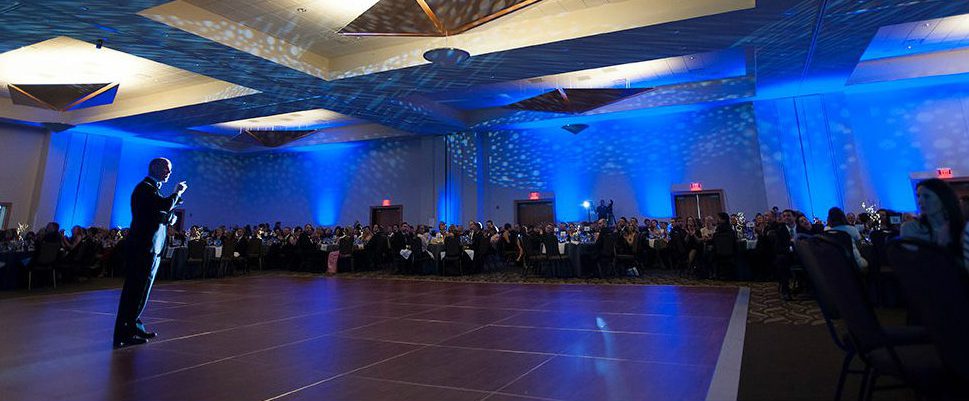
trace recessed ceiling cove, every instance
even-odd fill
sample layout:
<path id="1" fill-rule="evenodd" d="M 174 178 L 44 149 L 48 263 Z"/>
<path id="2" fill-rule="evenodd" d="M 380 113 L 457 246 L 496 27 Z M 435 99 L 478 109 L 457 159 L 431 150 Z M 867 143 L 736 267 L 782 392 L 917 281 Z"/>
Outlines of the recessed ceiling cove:
<path id="1" fill-rule="evenodd" d="M 0 54 L 0 118 L 32 122 L 54 122 L 74 125 L 163 110 L 254 94 L 258 91 L 184 70 L 108 48 L 67 37 L 58 37 Z"/>
<path id="2" fill-rule="evenodd" d="M 539 2 L 540 0 L 471 0 L 459 1 L 437 0 L 381 0 L 338 32 L 345 35 L 370 36 L 446 36 L 459 34 Z"/>
<path id="3" fill-rule="evenodd" d="M 412 0 L 414 7 L 402 0 L 369 0 L 265 1 L 253 2 L 234 0 L 177 0 L 141 11 L 139 15 L 326 80 L 334 80 L 406 68 L 428 63 L 423 56 L 426 51 L 439 48 L 460 48 L 474 56 L 585 37 L 753 8 L 756 0 L 681 0 L 677 1 L 625 0 L 577 1 L 573 0 L 509 1 L 422 1 L 436 18 L 435 24 L 416 0 Z M 385 36 L 380 33 L 399 33 L 437 37 L 411 37 Z M 388 13 L 399 6 L 407 12 Z M 399 26 L 399 21 L 405 21 L 406 27 Z M 380 35 L 354 36 L 368 33 Z"/>

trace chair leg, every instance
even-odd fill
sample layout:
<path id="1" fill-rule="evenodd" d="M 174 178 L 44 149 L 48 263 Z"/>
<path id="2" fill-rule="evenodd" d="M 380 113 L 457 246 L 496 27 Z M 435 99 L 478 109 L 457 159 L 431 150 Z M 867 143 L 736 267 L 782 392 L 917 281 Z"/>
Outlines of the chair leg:
<path id="1" fill-rule="evenodd" d="M 835 392 L 834 401 L 840 401 L 843 393 L 844 386 L 851 362 L 853 360 L 854 354 L 853 352 L 846 352 L 843 360 L 841 372 L 840 372 Z"/>
<path id="2" fill-rule="evenodd" d="M 29 271 L 28 274 L 28 291 L 32 290 L 31 289 L 32 279 L 32 271 Z"/>
<path id="3" fill-rule="evenodd" d="M 52 274 L 52 281 L 53 289 L 57 290 L 56 289 L 56 270 L 54 269 L 51 270 Z"/>
<path id="4" fill-rule="evenodd" d="M 861 379 L 859 388 L 858 401 L 865 401 L 867 393 L 867 388 L 869 384 L 869 380 L 872 373 L 870 366 L 865 366 Z"/>

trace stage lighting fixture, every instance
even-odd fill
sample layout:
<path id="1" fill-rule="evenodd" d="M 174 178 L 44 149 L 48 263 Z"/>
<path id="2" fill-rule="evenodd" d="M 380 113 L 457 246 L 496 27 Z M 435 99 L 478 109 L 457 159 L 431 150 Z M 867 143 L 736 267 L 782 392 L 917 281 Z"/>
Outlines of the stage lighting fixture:
<path id="1" fill-rule="evenodd" d="M 96 42 L 96 49 L 100 49 L 103 47 L 104 41 L 103 39 L 98 39 Z"/>

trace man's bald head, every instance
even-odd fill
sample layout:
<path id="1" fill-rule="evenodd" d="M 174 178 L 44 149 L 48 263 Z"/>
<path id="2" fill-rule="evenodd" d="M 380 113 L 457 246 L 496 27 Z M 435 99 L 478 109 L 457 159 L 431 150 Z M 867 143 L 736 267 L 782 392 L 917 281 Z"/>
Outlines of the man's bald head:
<path id="1" fill-rule="evenodd" d="M 168 179 L 171 173 L 172 166 L 170 160 L 163 158 L 154 158 L 149 164 L 149 169 L 148 174 L 153 178 L 162 183 L 167 182 Z"/>

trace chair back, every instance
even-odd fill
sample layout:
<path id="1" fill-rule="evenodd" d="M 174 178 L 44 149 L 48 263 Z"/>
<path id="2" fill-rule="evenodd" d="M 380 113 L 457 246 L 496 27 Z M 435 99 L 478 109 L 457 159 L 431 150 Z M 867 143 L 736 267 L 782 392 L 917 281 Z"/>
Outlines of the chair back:
<path id="1" fill-rule="evenodd" d="M 632 242 L 627 241 L 626 235 L 617 235 L 617 243 L 623 246 L 616 246 L 616 250 L 617 254 L 629 255 L 629 256 L 637 254 L 639 249 L 639 236 L 634 234 Z"/>
<path id="2" fill-rule="evenodd" d="M 354 241 L 351 236 L 345 236 L 339 240 L 338 244 L 339 254 L 342 256 L 349 256 L 353 254 Z"/>
<path id="3" fill-rule="evenodd" d="M 737 244 L 735 235 L 731 232 L 718 232 L 713 234 L 712 241 L 715 255 L 719 257 L 735 257 Z"/>
<path id="4" fill-rule="evenodd" d="M 205 245 L 202 240 L 191 240 L 188 244 L 188 259 L 203 259 L 205 254 Z"/>
<path id="5" fill-rule="evenodd" d="M 560 251 L 559 253 L 558 241 L 554 235 L 547 235 L 543 238 L 543 242 L 546 251 L 546 255 L 552 257 L 556 257 L 561 255 Z"/>
<path id="6" fill-rule="evenodd" d="M 235 253 L 236 245 L 236 240 L 231 238 L 226 238 L 223 243 L 222 252 L 222 258 L 233 258 Z"/>
<path id="7" fill-rule="evenodd" d="M 616 234 L 612 232 L 608 232 L 606 233 L 600 234 L 600 241 L 599 256 L 609 258 L 615 256 Z"/>
<path id="8" fill-rule="evenodd" d="M 445 251 L 445 257 L 451 258 L 460 257 L 463 250 L 461 243 L 459 238 L 455 236 L 445 237 L 444 243 Z"/>
<path id="9" fill-rule="evenodd" d="M 403 233 L 397 233 L 389 236 L 389 243 L 391 251 L 397 253 L 405 247 L 405 237 Z"/>
<path id="10" fill-rule="evenodd" d="M 424 252 L 423 247 L 423 242 L 420 237 L 414 235 L 410 240 L 410 249 L 412 252 L 412 258 L 415 260 L 420 260 L 428 257 L 426 252 Z"/>
<path id="11" fill-rule="evenodd" d="M 477 243 L 474 249 L 475 250 L 476 258 L 479 254 L 482 258 L 483 257 L 491 253 L 491 243 L 490 238 L 482 234 L 477 236 L 476 239 Z"/>
<path id="12" fill-rule="evenodd" d="M 56 242 L 42 242 L 38 251 L 38 255 L 35 262 L 35 266 L 51 266 L 56 262 L 60 252 L 61 244 Z"/>
<path id="13" fill-rule="evenodd" d="M 826 320 L 839 320 L 841 316 L 832 298 L 828 284 L 822 278 L 820 271 L 825 268 L 822 262 L 816 257 L 810 244 L 813 241 L 824 241 L 825 236 L 815 238 L 806 238 L 798 240 L 797 245 L 801 251 L 799 255 L 805 267 L 806 272 L 814 290 L 821 311 Z"/>
<path id="14" fill-rule="evenodd" d="M 246 253 L 248 257 L 262 257 L 262 240 L 258 238 L 252 238 L 247 241 Z"/>
<path id="15" fill-rule="evenodd" d="M 869 260 L 869 268 L 875 272 L 879 272 L 883 266 L 890 266 L 891 259 L 887 255 L 888 241 L 899 234 L 893 231 L 875 230 L 870 233 L 870 240 L 872 244 L 872 260 Z"/>
<path id="16" fill-rule="evenodd" d="M 957 264 L 947 250 L 932 243 L 913 239 L 898 239 L 887 244 L 887 253 L 900 279 L 900 284 L 910 303 L 910 307 L 918 313 L 937 348 L 939 354 L 947 368 L 964 382 L 969 381 L 969 343 L 966 338 L 969 333 L 969 278 L 965 269 Z"/>
<path id="17" fill-rule="evenodd" d="M 881 325 L 867 296 L 859 273 L 839 244 L 823 237 L 811 237 L 800 240 L 799 254 L 811 255 L 806 259 L 811 262 L 806 267 L 814 280 L 818 281 L 823 289 L 822 296 L 831 302 L 826 306 L 834 305 L 828 312 L 836 311 L 841 316 L 858 352 L 865 352 L 890 344 L 882 329 Z"/>

